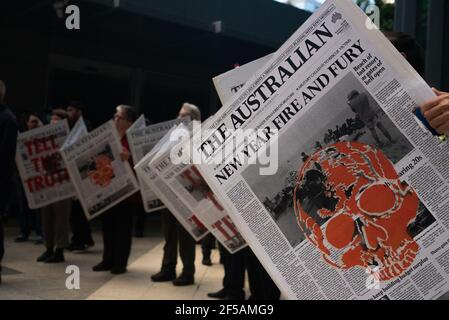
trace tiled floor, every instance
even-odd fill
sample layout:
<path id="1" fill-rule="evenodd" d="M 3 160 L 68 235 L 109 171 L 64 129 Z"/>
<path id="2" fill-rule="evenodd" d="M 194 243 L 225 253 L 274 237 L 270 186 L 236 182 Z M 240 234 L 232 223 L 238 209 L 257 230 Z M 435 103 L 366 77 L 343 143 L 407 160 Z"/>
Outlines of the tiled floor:
<path id="1" fill-rule="evenodd" d="M 217 250 L 213 250 L 212 258 L 214 263 L 213 267 L 206 267 L 201 264 L 201 246 L 197 245 L 196 268 L 197 268 L 195 285 L 179 288 L 174 286 L 170 283 L 153 283 L 150 279 L 150 275 L 159 271 L 162 257 L 163 241 L 160 231 L 159 221 L 155 219 L 152 227 L 153 221 L 147 221 L 147 229 L 145 238 L 139 239 L 134 238 L 131 256 L 129 262 L 128 273 L 115 276 L 107 272 L 103 273 L 95 273 L 90 268 L 101 260 L 102 251 L 101 234 L 99 227 L 94 225 L 94 238 L 96 246 L 83 253 L 65 253 L 66 263 L 50 265 L 36 262 L 36 258 L 44 251 L 43 245 L 35 245 L 31 242 L 21 243 L 15 243 L 14 239 L 17 234 L 17 228 L 9 224 L 6 228 L 6 253 L 3 263 L 3 283 L 0 287 L 0 300 L 19 299 L 34 300 L 47 299 L 158 299 L 206 299 L 208 292 L 220 290 L 223 273 L 223 268 L 218 263 L 219 256 Z M 68 290 L 65 285 L 68 275 L 65 268 L 69 265 L 75 265 L 79 267 L 80 273 L 80 290 Z M 182 267 L 181 261 L 178 267 Z"/>
<path id="2" fill-rule="evenodd" d="M 133 247 L 127 274 L 115 276 L 108 273 L 95 273 L 90 268 L 100 261 L 102 253 L 101 233 L 98 226 L 94 226 L 95 247 L 82 254 L 66 253 L 66 263 L 52 265 L 37 263 L 36 259 L 44 249 L 42 245 L 36 246 L 32 242 L 22 243 L 14 243 L 14 239 L 17 233 L 17 228 L 10 226 L 6 228 L 6 247 L 7 251 L 4 261 L 3 283 L 0 287 L 0 300 L 22 299 L 31 300 L 48 300 L 63 299 L 116 300 L 125 299 L 140 300 L 208 300 L 207 293 L 221 289 L 223 270 L 222 266 L 218 264 L 219 256 L 217 250 L 213 250 L 212 258 L 214 265 L 210 267 L 202 266 L 201 261 L 201 247 L 197 245 L 195 285 L 185 287 L 175 287 L 170 283 L 153 283 L 150 279 L 150 275 L 159 272 L 163 250 L 163 241 L 157 219 L 146 224 L 151 227 L 147 228 L 146 237 L 141 239 L 133 239 Z M 77 265 L 80 270 L 80 290 L 70 290 L 66 288 L 66 269 L 67 265 Z M 178 275 L 183 263 L 178 262 Z M 448 300 L 449 294 L 442 298 Z"/>

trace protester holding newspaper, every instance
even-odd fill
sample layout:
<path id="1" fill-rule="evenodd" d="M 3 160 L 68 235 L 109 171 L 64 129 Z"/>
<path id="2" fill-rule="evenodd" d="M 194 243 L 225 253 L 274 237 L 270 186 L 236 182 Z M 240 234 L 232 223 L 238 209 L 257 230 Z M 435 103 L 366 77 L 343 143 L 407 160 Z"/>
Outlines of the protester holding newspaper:
<path id="1" fill-rule="evenodd" d="M 60 263 L 65 261 L 64 254 L 64 250 L 69 244 L 70 223 L 69 223 L 71 208 L 71 199 L 65 199 L 49 204 L 42 209 L 42 220 L 44 243 L 46 250 L 42 255 L 37 258 L 37 262 L 54 263 Z M 59 154 L 55 152 L 55 154 L 47 158 L 43 164 L 45 170 L 49 175 L 54 171 L 59 170 L 60 163 Z M 52 111 L 51 120 L 51 124 L 68 119 L 68 115 L 66 111 L 62 109 L 56 109 Z"/>
<path id="2" fill-rule="evenodd" d="M 0 149 L 2 153 L 0 160 L 0 165 L 3 171 L 0 181 L 0 285 L 1 283 L 1 264 L 4 254 L 4 246 L 3 215 L 7 207 L 10 198 L 11 186 L 13 178 L 14 168 L 14 159 L 16 151 L 16 144 L 18 127 L 14 114 L 4 105 L 4 98 L 6 94 L 6 87 L 3 81 L 0 79 Z"/>
<path id="3" fill-rule="evenodd" d="M 34 243 L 37 245 L 43 244 L 42 236 L 41 209 L 30 209 L 27 201 L 25 191 L 19 177 L 17 177 L 18 181 L 17 183 L 18 195 L 20 203 L 19 208 L 19 214 L 20 232 L 18 236 L 16 237 L 15 242 L 25 242 L 29 240 L 29 236 L 32 230 L 33 226 L 37 236 L 37 238 Z M 44 126 L 38 115 L 34 113 L 31 113 L 27 115 L 26 114 L 25 123 L 26 130 L 32 130 Z"/>
<path id="4" fill-rule="evenodd" d="M 103 244 L 104 248 L 102 261 L 92 268 L 94 272 L 104 271 L 111 271 L 112 274 L 122 274 L 127 272 L 128 259 L 130 254 L 132 241 L 132 233 L 133 209 L 137 201 L 141 201 L 139 195 L 135 193 L 102 214 Z M 119 105 L 114 116 L 114 121 L 121 140 L 123 150 L 121 154 L 122 161 L 132 162 L 132 160 L 126 135 L 126 132 L 131 126 L 137 118 L 137 113 L 134 108 L 124 105 Z"/>
<path id="5" fill-rule="evenodd" d="M 162 214 L 162 226 L 165 239 L 164 253 L 161 270 L 159 273 L 151 276 L 152 281 L 157 282 L 173 281 L 174 286 L 184 286 L 193 284 L 194 282 L 195 264 L 195 241 L 191 236 L 168 210 L 164 210 Z M 193 120 L 201 121 L 201 112 L 197 106 L 186 103 L 180 109 L 178 118 L 190 117 Z M 176 268 L 178 252 L 178 242 L 179 244 L 179 254 L 183 263 L 183 270 L 181 275 L 176 279 Z"/>
<path id="6" fill-rule="evenodd" d="M 70 219 L 70 223 L 72 231 L 71 244 L 70 242 L 69 249 L 71 251 L 82 251 L 90 247 L 94 246 L 94 241 L 92 237 L 91 229 L 88 221 L 84 213 L 81 205 L 78 199 L 74 198 L 72 202 L 72 207 Z M 84 122 L 86 126 L 89 131 L 92 129 L 89 121 L 83 117 L 83 111 L 85 107 L 81 102 L 75 101 L 71 101 L 67 108 L 67 112 L 69 116 L 69 125 L 71 129 L 72 129 L 78 120 L 82 117 Z"/>

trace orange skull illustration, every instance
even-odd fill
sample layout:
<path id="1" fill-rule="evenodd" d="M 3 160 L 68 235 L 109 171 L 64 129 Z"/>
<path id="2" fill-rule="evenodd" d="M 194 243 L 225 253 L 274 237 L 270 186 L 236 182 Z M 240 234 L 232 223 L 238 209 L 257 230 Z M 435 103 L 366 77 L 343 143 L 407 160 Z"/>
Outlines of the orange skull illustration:
<path id="1" fill-rule="evenodd" d="M 400 180 L 390 160 L 380 151 L 368 145 L 354 142 L 342 142 L 322 149 L 309 158 L 298 173 L 296 187 L 294 193 L 294 206 L 299 225 L 309 241 L 320 250 L 325 261 L 336 268 L 349 269 L 354 267 L 377 268 L 376 276 L 382 281 L 388 281 L 400 275 L 410 267 L 419 249 L 418 245 L 407 232 L 407 226 L 418 216 L 419 200 L 412 188 Z"/>
<path id="2" fill-rule="evenodd" d="M 89 171 L 88 175 L 92 183 L 101 187 L 107 187 L 110 183 L 113 177 L 114 177 L 114 173 L 111 160 L 108 156 L 104 155 L 98 155 L 95 159 L 95 170 Z"/>

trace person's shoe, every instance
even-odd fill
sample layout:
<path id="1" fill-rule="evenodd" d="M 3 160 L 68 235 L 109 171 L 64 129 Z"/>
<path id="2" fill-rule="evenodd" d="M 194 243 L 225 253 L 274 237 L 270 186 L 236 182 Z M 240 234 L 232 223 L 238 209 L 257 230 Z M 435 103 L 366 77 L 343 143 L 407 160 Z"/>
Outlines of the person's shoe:
<path id="1" fill-rule="evenodd" d="M 27 242 L 29 239 L 28 237 L 23 235 L 18 235 L 20 236 L 17 236 L 15 240 L 14 241 L 14 242 L 19 243 Z"/>
<path id="2" fill-rule="evenodd" d="M 52 257 L 54 253 L 52 249 L 47 249 L 46 251 L 37 258 L 37 262 L 44 262 L 51 257 Z"/>
<path id="3" fill-rule="evenodd" d="M 57 249 L 56 249 L 53 255 L 44 261 L 46 263 L 58 263 L 65 262 L 64 254 L 63 253 L 63 249 L 59 248 Z"/>
<path id="4" fill-rule="evenodd" d="M 68 250 L 73 252 L 76 251 L 85 251 L 86 248 L 85 245 L 80 244 L 76 244 L 72 243 L 68 248 Z"/>
<path id="5" fill-rule="evenodd" d="M 85 243 L 86 248 L 90 248 L 95 246 L 95 242 L 92 240 L 89 241 Z"/>
<path id="6" fill-rule="evenodd" d="M 174 273 L 166 272 L 162 271 L 150 277 L 153 282 L 166 282 L 174 280 L 176 278 L 176 274 Z"/>
<path id="7" fill-rule="evenodd" d="M 216 299 L 225 299 L 227 296 L 227 292 L 226 294 L 225 289 L 222 289 L 216 292 L 210 293 L 207 294 L 208 297 Z"/>
<path id="8" fill-rule="evenodd" d="M 193 285 L 194 283 L 194 277 L 192 276 L 181 275 L 181 276 L 174 280 L 173 283 L 174 286 L 184 286 Z"/>
<path id="9" fill-rule="evenodd" d="M 96 272 L 111 271 L 112 267 L 108 265 L 103 262 L 101 262 L 93 267 L 92 268 L 93 271 Z"/>
<path id="10" fill-rule="evenodd" d="M 134 237 L 137 238 L 144 238 L 144 233 L 140 231 L 139 232 L 135 232 Z"/>
<path id="11" fill-rule="evenodd" d="M 126 273 L 127 271 L 126 267 L 122 268 L 113 268 L 112 267 L 111 274 L 117 275 Z"/>
<path id="12" fill-rule="evenodd" d="M 204 257 L 202 261 L 202 264 L 206 266 L 211 266 L 213 265 L 211 260 L 210 257 Z"/>

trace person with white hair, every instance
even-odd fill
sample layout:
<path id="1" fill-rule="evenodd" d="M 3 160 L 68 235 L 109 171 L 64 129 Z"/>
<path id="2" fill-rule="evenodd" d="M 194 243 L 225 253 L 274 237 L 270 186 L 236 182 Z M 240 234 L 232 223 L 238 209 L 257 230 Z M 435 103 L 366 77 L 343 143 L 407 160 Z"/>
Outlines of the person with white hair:
<path id="1" fill-rule="evenodd" d="M 93 272 L 100 272 L 109 271 L 113 274 L 122 274 L 127 272 L 128 260 L 131 252 L 132 240 L 132 229 L 133 213 L 136 206 L 141 204 L 140 194 L 136 192 L 132 195 L 114 206 L 102 214 L 103 254 L 102 261 L 93 267 Z M 138 113 L 133 107 L 125 105 L 119 105 L 113 118 L 121 141 L 122 151 L 120 155 L 122 161 L 128 161 L 132 166 L 132 161 L 129 144 L 126 136 L 126 132 L 138 118 Z"/>
<path id="2" fill-rule="evenodd" d="M 182 105 L 178 115 L 178 118 L 181 118 L 190 117 L 191 120 L 200 121 L 201 121 L 201 112 L 199 108 L 197 106 L 187 102 Z"/>
<path id="3" fill-rule="evenodd" d="M 174 286 L 185 286 L 194 284 L 195 263 L 195 247 L 196 243 L 193 238 L 176 219 L 170 211 L 164 210 L 162 213 L 162 226 L 165 240 L 163 260 L 160 272 L 151 276 L 152 282 L 164 282 L 173 281 Z M 199 108 L 192 104 L 188 103 L 184 103 L 181 107 L 177 118 L 189 117 L 193 120 L 201 121 L 201 113 Z M 179 245 L 179 252 L 183 265 L 183 270 L 180 276 L 176 279 L 176 269 L 178 253 L 178 243 Z"/>

